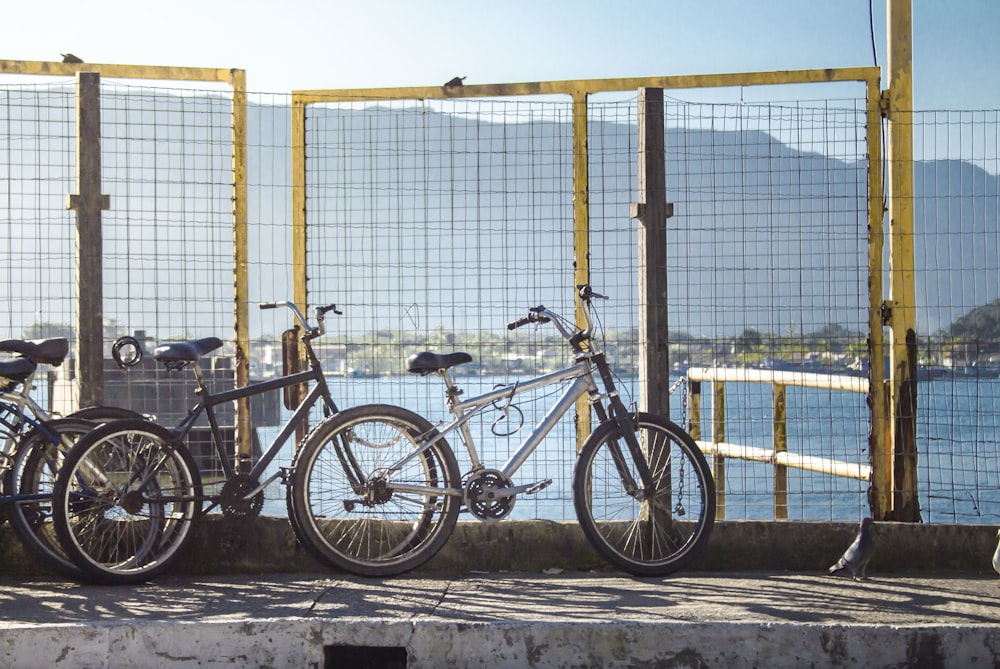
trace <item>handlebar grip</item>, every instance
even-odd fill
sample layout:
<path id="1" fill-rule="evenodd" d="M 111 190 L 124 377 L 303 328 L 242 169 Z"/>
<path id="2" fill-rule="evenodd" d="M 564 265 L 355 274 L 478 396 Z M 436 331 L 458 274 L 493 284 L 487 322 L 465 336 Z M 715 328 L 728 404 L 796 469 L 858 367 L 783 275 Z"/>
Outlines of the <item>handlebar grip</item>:
<path id="1" fill-rule="evenodd" d="M 531 313 L 528 315 L 508 324 L 508 329 L 513 330 L 524 325 L 532 323 L 545 323 L 550 321 L 550 318 L 536 313 Z"/>
<path id="2" fill-rule="evenodd" d="M 259 307 L 261 310 L 270 309 L 278 308 L 278 304 L 275 302 L 263 302 L 265 303 L 260 303 Z"/>
<path id="3" fill-rule="evenodd" d="M 337 308 L 336 304 L 330 304 L 325 306 L 317 307 L 316 310 L 319 315 L 325 315 L 327 312 L 332 311 L 337 315 L 341 315 L 344 313 Z"/>

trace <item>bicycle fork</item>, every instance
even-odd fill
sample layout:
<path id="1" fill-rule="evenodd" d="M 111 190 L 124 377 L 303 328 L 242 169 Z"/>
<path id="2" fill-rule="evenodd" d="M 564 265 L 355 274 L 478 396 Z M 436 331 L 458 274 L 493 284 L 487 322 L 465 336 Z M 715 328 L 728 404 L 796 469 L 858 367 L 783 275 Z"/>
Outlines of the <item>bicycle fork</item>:
<path id="1" fill-rule="evenodd" d="M 652 474 L 645 454 L 636 435 L 636 420 L 632 413 L 627 410 L 618 393 L 603 352 L 594 355 L 593 360 L 607 392 L 610 408 L 610 416 L 602 403 L 596 400 L 592 402 L 596 414 L 601 423 L 612 419 L 620 430 L 641 482 L 641 487 L 632 474 L 619 443 L 617 439 L 609 440 L 609 448 L 615 466 L 627 494 L 639 501 L 651 501 L 654 495 L 650 494 L 654 486 Z"/>

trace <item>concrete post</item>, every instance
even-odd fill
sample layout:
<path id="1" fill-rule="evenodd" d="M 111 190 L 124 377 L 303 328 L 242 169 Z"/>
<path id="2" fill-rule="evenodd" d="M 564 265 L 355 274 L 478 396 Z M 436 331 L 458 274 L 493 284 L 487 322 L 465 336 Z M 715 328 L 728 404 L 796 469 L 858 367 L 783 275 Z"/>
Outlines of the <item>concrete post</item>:
<path id="1" fill-rule="evenodd" d="M 638 175 L 637 202 L 631 205 L 630 216 L 638 220 L 639 378 L 640 408 L 651 413 L 669 416 L 670 363 L 669 359 L 666 219 L 672 215 L 672 205 L 666 202 L 666 186 L 663 90 L 658 88 L 640 88 L 639 92 L 638 119 Z"/>
<path id="2" fill-rule="evenodd" d="M 75 285 L 77 299 L 76 348 L 76 377 L 78 385 L 78 407 L 96 406 L 103 403 L 103 333 L 102 210 L 110 208 L 109 196 L 101 194 L 101 128 L 100 74 L 95 72 L 77 72 L 77 193 L 69 195 L 67 208 L 75 210 L 77 217 L 77 258 Z"/>

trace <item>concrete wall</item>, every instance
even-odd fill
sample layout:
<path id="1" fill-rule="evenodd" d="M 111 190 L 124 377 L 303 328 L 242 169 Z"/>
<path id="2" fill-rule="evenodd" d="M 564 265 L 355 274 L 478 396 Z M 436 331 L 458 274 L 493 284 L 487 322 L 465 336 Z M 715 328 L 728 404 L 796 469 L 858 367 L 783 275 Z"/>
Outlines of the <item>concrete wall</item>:
<path id="1" fill-rule="evenodd" d="M 477 571 L 609 570 L 608 565 L 592 550 L 575 522 L 528 521 L 506 521 L 490 524 L 474 521 L 462 521 L 442 551 L 419 571 L 430 573 L 457 573 Z M 699 571 L 824 571 L 852 541 L 856 530 L 854 524 L 818 522 L 728 521 L 717 523 L 705 553 L 688 570 Z M 179 574 L 311 572 L 326 571 L 297 542 L 286 518 L 262 517 L 247 521 L 232 521 L 211 515 L 197 527 L 195 537 L 173 572 Z M 995 526 L 979 525 L 875 523 L 876 554 L 868 573 L 961 572 L 968 575 L 992 573 L 991 559 L 997 540 Z M 25 558 L 15 534 L 6 526 L 0 528 L 0 558 L 7 576 L 42 575 L 36 562 Z"/>

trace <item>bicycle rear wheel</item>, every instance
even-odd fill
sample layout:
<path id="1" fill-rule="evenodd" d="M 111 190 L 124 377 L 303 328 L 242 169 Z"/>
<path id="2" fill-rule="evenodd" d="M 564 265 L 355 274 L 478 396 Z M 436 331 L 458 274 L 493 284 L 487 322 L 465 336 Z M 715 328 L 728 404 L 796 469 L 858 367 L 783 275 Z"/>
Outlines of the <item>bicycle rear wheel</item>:
<path id="1" fill-rule="evenodd" d="M 636 422 L 636 435 L 647 459 L 653 481 L 651 489 L 643 491 L 641 481 L 621 430 L 613 420 L 602 423 L 584 443 L 575 468 L 573 484 L 574 503 L 579 522 L 587 538 L 597 551 L 619 569 L 640 576 L 660 576 L 681 569 L 694 559 L 707 542 L 715 520 L 716 504 L 713 478 L 706 460 L 691 437 L 678 426 L 659 416 L 639 413 Z M 630 494 L 625 488 L 619 466 L 626 467 L 641 490 Z"/>
<path id="2" fill-rule="evenodd" d="M 97 427 L 96 422 L 66 418 L 47 422 L 29 432 L 19 441 L 12 466 L 5 474 L 4 489 L 10 497 L 11 502 L 8 506 L 8 519 L 13 529 L 27 551 L 41 561 L 44 565 L 62 576 L 78 578 L 81 572 L 67 556 L 57 538 L 52 517 L 52 494 L 55 478 L 65 454 L 81 437 Z"/>
<path id="3" fill-rule="evenodd" d="M 84 437 L 68 453 L 56 479 L 53 494 L 53 506 L 56 531 L 62 546 L 71 560 L 80 568 L 85 581 L 109 584 L 134 584 L 155 578 L 175 564 L 191 535 L 191 526 L 200 513 L 201 482 L 198 470 L 186 446 L 173 442 L 171 432 L 146 420 L 121 420 L 105 424 Z"/>
<path id="4" fill-rule="evenodd" d="M 403 408 L 386 405 L 370 405 L 350 408 L 320 422 L 305 439 L 294 463 L 294 474 L 288 492 L 289 515 L 302 543 L 323 563 L 364 576 L 385 576 L 403 573 L 424 564 L 440 550 L 455 526 L 461 505 L 459 468 L 455 456 L 443 438 L 428 449 L 414 453 L 426 439 L 419 439 L 436 433 L 432 425 L 422 417 Z"/>

